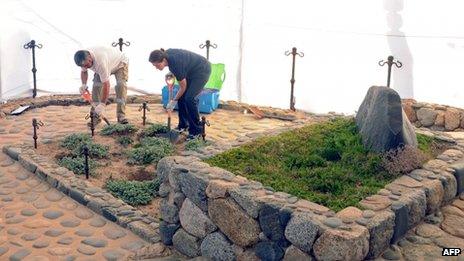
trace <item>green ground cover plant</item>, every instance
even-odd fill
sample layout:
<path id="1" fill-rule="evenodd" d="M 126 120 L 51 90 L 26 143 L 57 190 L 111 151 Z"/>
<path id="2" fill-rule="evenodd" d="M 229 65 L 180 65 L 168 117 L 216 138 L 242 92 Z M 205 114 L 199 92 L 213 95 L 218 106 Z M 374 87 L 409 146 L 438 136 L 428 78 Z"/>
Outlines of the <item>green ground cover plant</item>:
<path id="1" fill-rule="evenodd" d="M 120 123 L 116 124 L 107 125 L 101 129 L 101 134 L 105 136 L 114 135 L 125 135 L 135 133 L 138 129 L 134 125 L 130 124 L 118 124 Z"/>
<path id="2" fill-rule="evenodd" d="M 164 157 L 171 155 L 175 152 L 175 148 L 168 140 L 164 138 L 152 137 L 148 137 L 142 139 L 139 144 L 134 145 L 132 149 L 128 153 L 128 163 L 131 164 L 142 165 L 147 164 L 156 163 Z"/>
<path id="3" fill-rule="evenodd" d="M 295 130 L 283 133 L 277 136 L 261 138 L 249 144 L 222 153 L 206 160 L 209 164 L 226 169 L 234 173 L 262 183 L 273 188 L 328 207 L 336 212 L 348 206 L 357 206 L 360 200 L 375 193 L 401 174 L 401 169 L 395 173 L 388 172 L 385 166 L 385 155 L 373 153 L 365 149 L 358 132 L 353 118 L 338 118 L 327 122 L 311 125 Z M 413 153 L 423 154 L 430 158 L 432 152 L 431 148 L 436 141 L 423 135 L 418 135 L 419 150 L 414 149 Z M 418 163 L 409 161 L 406 165 L 410 166 Z"/>
<path id="4" fill-rule="evenodd" d="M 159 182 L 155 180 L 149 181 L 137 181 L 115 180 L 108 180 L 106 184 L 106 188 L 110 193 L 126 202 L 127 203 L 133 206 L 144 205 L 149 204 L 154 197 L 156 196 L 159 189 Z"/>

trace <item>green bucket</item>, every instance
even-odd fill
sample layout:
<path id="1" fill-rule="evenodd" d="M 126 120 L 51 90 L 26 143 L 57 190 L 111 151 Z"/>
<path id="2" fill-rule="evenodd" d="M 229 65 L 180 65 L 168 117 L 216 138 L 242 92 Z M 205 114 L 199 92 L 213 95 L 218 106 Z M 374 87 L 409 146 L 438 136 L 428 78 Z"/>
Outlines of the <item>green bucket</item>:
<path id="1" fill-rule="evenodd" d="M 215 64 L 211 64 L 211 74 L 208 81 L 205 86 L 205 88 L 212 89 L 221 90 L 221 89 L 226 77 L 225 68 L 225 64 L 219 63 Z"/>

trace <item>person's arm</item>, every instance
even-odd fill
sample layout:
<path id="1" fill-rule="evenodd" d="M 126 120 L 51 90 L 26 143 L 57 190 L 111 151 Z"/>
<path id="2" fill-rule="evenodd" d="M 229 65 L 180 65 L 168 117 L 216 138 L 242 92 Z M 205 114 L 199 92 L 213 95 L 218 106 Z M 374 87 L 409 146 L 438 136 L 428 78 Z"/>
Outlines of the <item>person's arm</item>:
<path id="1" fill-rule="evenodd" d="M 87 84 L 88 76 L 88 72 L 86 71 L 81 71 L 81 81 L 83 85 L 86 85 Z"/>
<path id="2" fill-rule="evenodd" d="M 187 83 L 185 78 L 182 80 L 177 82 L 179 82 L 179 87 L 180 87 L 178 92 L 177 93 L 175 98 L 173 99 L 176 101 L 178 101 L 182 96 L 185 92 L 187 87 Z"/>
<path id="3" fill-rule="evenodd" d="M 110 83 L 109 80 L 103 83 L 103 92 L 101 100 L 102 103 L 106 104 L 107 100 L 109 96 L 110 87 Z"/>

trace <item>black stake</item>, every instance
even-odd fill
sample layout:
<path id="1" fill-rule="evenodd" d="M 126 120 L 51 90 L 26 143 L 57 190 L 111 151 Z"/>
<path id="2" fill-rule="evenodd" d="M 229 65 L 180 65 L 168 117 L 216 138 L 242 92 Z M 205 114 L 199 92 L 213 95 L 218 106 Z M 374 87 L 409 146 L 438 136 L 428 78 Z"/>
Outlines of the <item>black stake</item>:
<path id="1" fill-rule="evenodd" d="M 302 52 L 297 53 L 297 48 L 295 47 L 293 47 L 291 52 L 286 50 L 285 55 L 288 56 L 291 54 L 292 54 L 292 74 L 290 82 L 291 82 L 291 86 L 290 103 L 290 109 L 293 111 L 295 111 L 295 99 L 294 95 L 295 71 L 295 59 L 296 55 L 301 56 L 299 57 L 304 57 L 304 53 Z"/>
<path id="2" fill-rule="evenodd" d="M 35 119 L 37 118 L 33 118 L 32 121 L 33 131 L 34 147 L 36 150 L 37 148 L 37 137 L 38 139 L 37 133 L 37 129 L 39 129 L 39 126 L 43 126 L 44 125 L 42 121 Z"/>
<path id="3" fill-rule="evenodd" d="M 209 59 L 209 48 L 211 47 L 215 49 L 217 48 L 217 45 L 215 44 L 211 44 L 210 40 L 206 40 L 206 44 L 200 44 L 199 47 L 200 49 L 204 49 L 206 47 L 207 54 L 206 58 L 207 58 L 208 61 Z"/>
<path id="4" fill-rule="evenodd" d="M 25 49 L 32 49 L 32 62 L 33 68 L 32 66 L 33 80 L 34 87 L 33 92 L 33 98 L 35 98 L 37 94 L 36 79 L 36 73 L 37 71 L 35 63 L 35 47 L 39 48 L 39 49 L 43 48 L 41 44 L 36 44 L 35 40 L 31 40 L 31 41 L 27 43 L 22 47 Z"/>
<path id="5" fill-rule="evenodd" d="M 390 87 L 391 69 L 393 64 L 398 68 L 400 68 L 402 67 L 402 63 L 399 61 L 398 60 L 394 61 L 393 62 L 394 58 L 393 56 L 388 56 L 387 61 L 382 60 L 377 63 L 381 66 L 384 66 L 386 63 L 388 66 L 387 84 L 387 87 Z"/>
<path id="6" fill-rule="evenodd" d="M 95 124 L 95 119 L 96 115 L 94 107 L 91 107 L 90 111 L 88 115 L 86 115 L 85 119 L 90 119 L 90 126 L 92 138 L 94 136 Z"/>
<path id="7" fill-rule="evenodd" d="M 146 111 L 150 111 L 149 107 L 147 106 L 147 102 L 143 102 L 140 108 L 139 107 L 139 111 L 142 111 L 143 109 L 143 117 L 142 115 L 143 122 L 143 126 L 145 126 L 146 122 Z"/>
<path id="8" fill-rule="evenodd" d="M 207 121 L 205 116 L 202 116 L 201 119 L 200 123 L 202 127 L 202 138 L 204 142 L 206 141 L 205 136 L 206 138 L 206 126 L 208 126 L 209 128 L 210 124 L 209 121 Z"/>
<path id="9" fill-rule="evenodd" d="M 89 150 L 87 145 L 84 145 L 83 148 L 83 152 L 85 160 L 85 167 L 84 167 L 86 179 L 89 179 L 89 165 L 88 160 L 89 154 Z"/>
<path id="10" fill-rule="evenodd" d="M 119 38 L 118 41 L 119 42 L 114 42 L 113 41 L 112 46 L 115 47 L 119 45 L 119 48 L 122 53 L 122 47 L 123 45 L 128 46 L 130 46 L 130 42 L 129 41 L 125 42 L 124 43 L 123 38 Z"/>

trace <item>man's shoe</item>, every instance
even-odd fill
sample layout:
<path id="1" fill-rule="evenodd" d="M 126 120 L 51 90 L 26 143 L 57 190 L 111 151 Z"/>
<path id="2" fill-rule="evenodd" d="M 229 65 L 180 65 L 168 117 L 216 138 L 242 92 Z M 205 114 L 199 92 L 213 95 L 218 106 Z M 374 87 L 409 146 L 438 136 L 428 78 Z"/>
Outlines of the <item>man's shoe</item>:
<path id="1" fill-rule="evenodd" d="M 123 124 L 128 124 L 129 123 L 127 119 L 125 118 L 121 118 L 123 119 L 118 119 L 118 123 Z"/>
<path id="2" fill-rule="evenodd" d="M 183 128 L 185 127 L 177 127 L 173 129 L 176 131 L 182 133 L 182 132 L 186 132 L 188 129 L 188 127 Z"/>
<path id="3" fill-rule="evenodd" d="M 202 135 L 201 137 L 201 134 L 195 135 L 189 134 L 186 139 L 186 141 L 194 140 L 197 139 L 201 139 Z"/>

